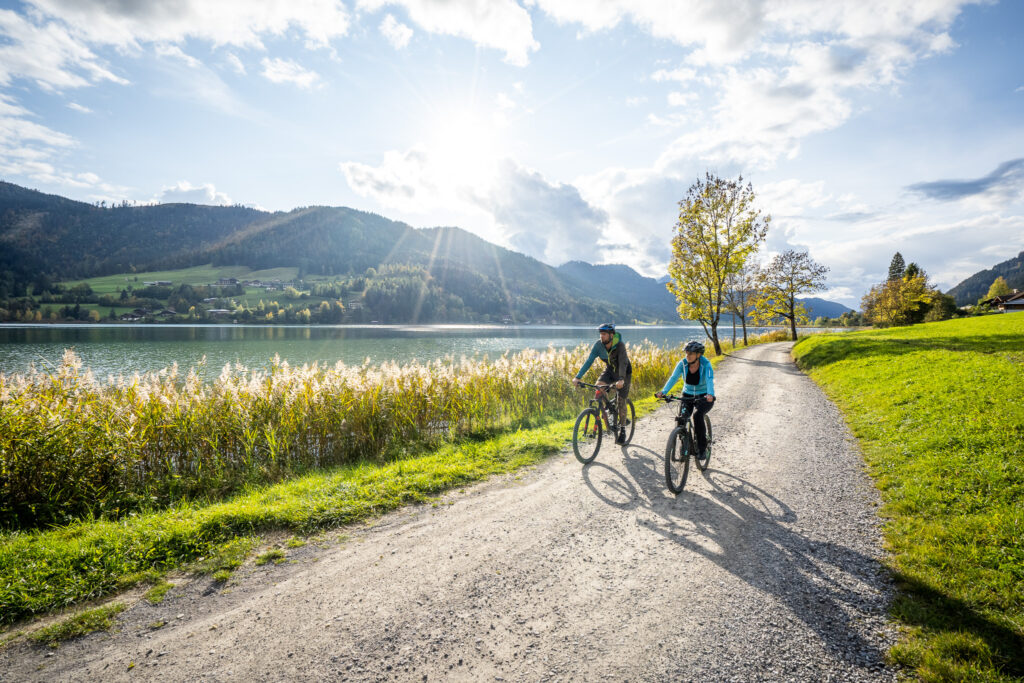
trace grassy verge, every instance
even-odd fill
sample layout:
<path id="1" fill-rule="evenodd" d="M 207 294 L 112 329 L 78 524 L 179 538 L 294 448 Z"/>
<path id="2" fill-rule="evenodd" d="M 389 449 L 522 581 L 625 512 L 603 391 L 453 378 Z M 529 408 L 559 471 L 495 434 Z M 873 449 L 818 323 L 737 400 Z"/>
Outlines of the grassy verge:
<path id="1" fill-rule="evenodd" d="M 55 648 L 62 642 L 97 631 L 113 628 L 115 616 L 125 609 L 125 605 L 118 603 L 83 612 L 75 616 L 48 627 L 41 629 L 29 637 L 33 640 Z"/>
<path id="2" fill-rule="evenodd" d="M 906 628 L 905 638 L 890 652 L 892 657 L 927 681 L 1024 680 L 1024 401 L 1024 315 L 1011 314 L 920 325 L 908 328 L 807 337 L 794 348 L 795 359 L 841 408 L 864 453 L 885 502 L 886 536 L 901 591 L 892 613 Z"/>
<path id="3" fill-rule="evenodd" d="M 159 599 L 170 586 L 161 579 L 166 571 L 188 564 L 220 581 L 226 580 L 256 546 L 255 535 L 272 530 L 288 530 L 301 534 L 367 519 L 407 504 L 426 501 L 444 491 L 493 475 L 514 471 L 558 452 L 570 436 L 575 417 L 484 439 L 447 444 L 426 455 L 382 463 L 368 461 L 325 470 L 272 485 L 256 487 L 217 504 L 185 503 L 167 510 L 133 514 L 117 520 L 81 520 L 57 529 L 0 533 L 0 624 L 9 624 L 17 620 L 94 599 L 141 582 L 155 583 L 151 599 Z M 653 411 L 659 404 L 648 394 L 634 396 L 638 417 Z M 771 334 L 756 340 L 755 344 L 777 340 Z M 290 547 L 301 545 L 302 540 L 292 540 Z M 711 359 L 716 365 L 722 356 Z"/>

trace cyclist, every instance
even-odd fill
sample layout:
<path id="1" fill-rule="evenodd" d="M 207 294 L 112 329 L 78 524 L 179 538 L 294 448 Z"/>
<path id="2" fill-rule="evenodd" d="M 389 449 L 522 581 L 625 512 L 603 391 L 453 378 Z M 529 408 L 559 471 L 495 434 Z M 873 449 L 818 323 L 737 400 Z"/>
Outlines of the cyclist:
<path id="1" fill-rule="evenodd" d="M 616 444 L 625 444 L 625 429 L 627 418 L 627 400 L 631 382 L 632 368 L 626 349 L 626 345 L 612 323 L 605 323 L 598 327 L 599 339 L 593 346 L 589 356 L 573 380 L 574 385 L 579 386 L 582 377 L 597 358 L 604 360 L 607 366 L 596 383 L 603 386 L 613 386 L 617 391 L 618 422 L 619 428 L 616 438 Z M 616 395 L 612 390 L 611 395 Z"/>
<path id="2" fill-rule="evenodd" d="M 693 421 L 698 450 L 703 458 L 707 447 L 707 436 L 703 417 L 714 406 L 715 396 L 713 380 L 713 369 L 709 360 L 704 357 L 705 346 L 697 341 L 689 341 L 684 347 L 685 359 L 679 362 L 661 391 L 656 393 L 657 398 L 663 398 L 685 373 L 683 396 L 695 397 L 696 401 L 683 403 L 683 416 L 688 419 L 695 408 L 696 414 Z"/>

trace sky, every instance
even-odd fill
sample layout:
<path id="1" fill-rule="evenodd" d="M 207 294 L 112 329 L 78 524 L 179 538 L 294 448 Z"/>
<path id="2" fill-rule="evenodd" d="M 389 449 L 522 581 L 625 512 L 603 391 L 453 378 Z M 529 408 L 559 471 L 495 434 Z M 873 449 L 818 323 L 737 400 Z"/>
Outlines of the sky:
<path id="1" fill-rule="evenodd" d="M 679 202 L 705 173 L 749 182 L 771 224 L 761 261 L 788 248 L 806 252 L 830 269 L 824 297 L 857 308 L 869 286 L 884 279 L 894 252 L 921 266 L 940 290 L 1024 251 L 1024 50 L 1019 39 L 1024 3 L 1014 0 L 398 0 L 0 0 L 0 180 L 87 202 L 241 204 L 277 212 L 312 205 L 349 206 L 421 227 L 454 225 L 555 266 L 569 260 L 626 264 L 651 277 L 665 276 Z"/>

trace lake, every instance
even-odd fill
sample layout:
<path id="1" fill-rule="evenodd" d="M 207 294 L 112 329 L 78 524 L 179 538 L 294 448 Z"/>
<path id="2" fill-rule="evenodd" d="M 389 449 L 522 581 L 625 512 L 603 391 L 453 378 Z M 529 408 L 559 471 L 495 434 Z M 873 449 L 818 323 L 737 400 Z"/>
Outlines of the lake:
<path id="1" fill-rule="evenodd" d="M 596 326 L 484 325 L 249 326 L 248 325 L 0 325 L 0 373 L 25 372 L 33 363 L 41 370 L 58 364 L 65 349 L 70 347 L 98 377 L 158 370 L 177 362 L 183 371 L 206 358 L 206 376 L 215 376 L 226 363 L 239 363 L 250 368 L 267 368 L 276 354 L 293 365 L 315 362 L 361 364 L 367 359 L 372 363 L 387 361 L 428 361 L 448 356 L 497 357 L 507 351 L 570 347 L 597 340 Z M 675 345 L 705 336 L 700 325 L 658 326 L 625 326 L 617 328 L 628 343 L 646 339 L 659 345 Z M 731 339 L 731 326 L 719 329 L 721 340 Z M 759 333 L 768 328 L 747 328 Z"/>

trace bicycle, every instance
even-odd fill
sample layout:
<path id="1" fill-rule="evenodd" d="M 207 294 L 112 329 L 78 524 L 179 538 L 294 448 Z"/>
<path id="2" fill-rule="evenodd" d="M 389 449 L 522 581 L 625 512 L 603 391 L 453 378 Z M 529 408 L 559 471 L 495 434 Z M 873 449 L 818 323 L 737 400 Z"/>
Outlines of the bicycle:
<path id="1" fill-rule="evenodd" d="M 683 490 L 688 476 L 690 455 L 692 454 L 697 467 L 702 471 L 706 470 L 710 461 L 713 439 L 712 426 L 708 414 L 703 414 L 707 440 L 707 446 L 703 454 L 697 453 L 695 435 L 691 426 L 692 420 L 683 416 L 684 407 L 691 407 L 693 419 L 696 419 L 697 412 L 693 405 L 698 399 L 703 400 L 705 397 L 665 395 L 665 402 L 680 401 L 680 410 L 675 419 L 677 425 L 670 434 L 665 449 L 665 476 L 668 489 L 676 495 Z"/>
<path id="2" fill-rule="evenodd" d="M 580 382 L 581 386 L 595 388 L 595 398 L 590 400 L 588 407 L 580 412 L 575 423 L 572 440 L 574 453 L 578 461 L 584 465 L 592 462 L 597 455 L 601 445 L 603 431 L 605 427 L 614 435 L 618 430 L 618 414 L 617 397 L 611 399 L 607 394 L 608 386 Z M 627 418 L 624 426 L 627 430 L 626 439 L 622 445 L 627 445 L 631 442 L 635 428 L 635 408 L 632 401 L 627 399 Z"/>

